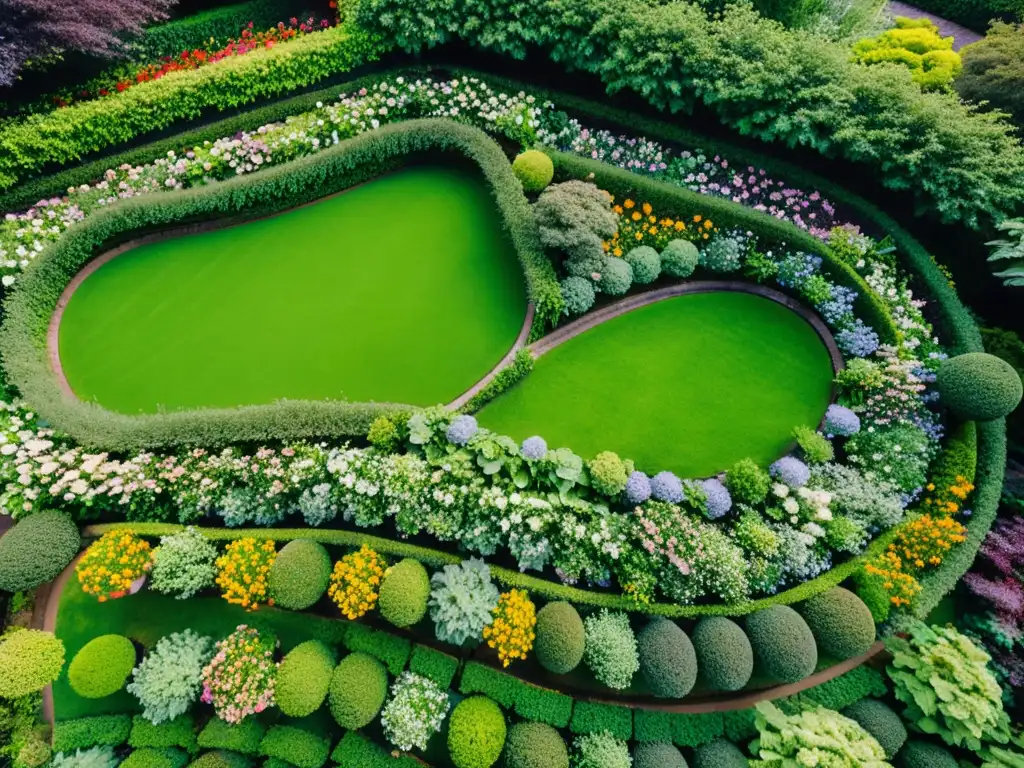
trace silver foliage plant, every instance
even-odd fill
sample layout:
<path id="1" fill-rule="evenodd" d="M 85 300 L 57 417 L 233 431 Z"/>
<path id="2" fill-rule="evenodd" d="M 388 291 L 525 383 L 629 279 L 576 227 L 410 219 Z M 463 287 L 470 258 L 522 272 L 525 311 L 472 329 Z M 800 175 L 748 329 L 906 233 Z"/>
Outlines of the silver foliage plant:
<path id="1" fill-rule="evenodd" d="M 499 600 L 500 592 L 491 582 L 489 568 L 482 559 L 472 558 L 459 565 L 449 565 L 431 577 L 430 614 L 435 624 L 438 640 L 459 645 L 469 640 L 481 638 L 484 627 L 493 622 L 492 612 Z"/>
<path id="2" fill-rule="evenodd" d="M 190 629 L 163 637 L 134 670 L 132 682 L 127 686 L 127 691 L 137 697 L 144 708 L 143 716 L 155 725 L 172 719 L 186 712 L 199 697 L 202 690 L 202 671 L 215 652 L 213 639 L 200 635 Z"/>
<path id="3" fill-rule="evenodd" d="M 172 594 L 178 599 L 187 599 L 214 583 L 216 576 L 215 562 L 218 555 L 216 547 L 195 528 L 190 526 L 182 532 L 162 537 L 159 545 L 154 552 L 151 585 L 154 590 L 166 594 Z"/>

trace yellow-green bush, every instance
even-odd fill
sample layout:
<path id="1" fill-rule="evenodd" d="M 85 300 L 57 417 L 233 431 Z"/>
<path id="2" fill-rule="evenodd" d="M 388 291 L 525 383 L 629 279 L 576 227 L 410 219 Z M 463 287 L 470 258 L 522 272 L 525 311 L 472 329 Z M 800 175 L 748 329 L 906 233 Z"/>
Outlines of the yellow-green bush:
<path id="1" fill-rule="evenodd" d="M 912 19 L 904 17 L 896 17 L 896 28 L 888 30 L 876 37 L 859 40 L 852 47 L 854 61 L 869 65 L 887 63 L 901 64 L 911 70 L 914 80 L 925 90 L 944 90 L 950 87 L 962 68 L 961 56 L 952 50 L 953 37 L 940 37 L 938 28 L 928 18 Z"/>

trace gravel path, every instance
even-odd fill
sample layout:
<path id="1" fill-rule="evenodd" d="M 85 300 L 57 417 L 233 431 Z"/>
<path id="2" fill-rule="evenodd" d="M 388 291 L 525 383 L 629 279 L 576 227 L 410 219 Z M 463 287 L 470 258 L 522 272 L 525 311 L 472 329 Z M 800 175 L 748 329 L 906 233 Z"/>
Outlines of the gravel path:
<path id="1" fill-rule="evenodd" d="M 953 50 L 958 50 L 968 44 L 981 40 L 983 36 L 954 22 L 950 21 L 906 3 L 889 0 L 888 9 L 893 16 L 906 16 L 912 18 L 926 17 L 932 20 L 938 27 L 942 36 L 954 36 Z"/>

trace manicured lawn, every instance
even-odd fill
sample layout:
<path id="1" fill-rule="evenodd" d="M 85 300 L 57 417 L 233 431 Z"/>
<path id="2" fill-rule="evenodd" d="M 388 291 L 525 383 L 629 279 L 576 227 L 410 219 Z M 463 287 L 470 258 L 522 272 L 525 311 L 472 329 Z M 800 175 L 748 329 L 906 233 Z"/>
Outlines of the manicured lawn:
<path id="1" fill-rule="evenodd" d="M 139 247 L 99 268 L 73 295 L 60 326 L 60 356 L 70 384 L 79 397 L 125 413 L 269 403 L 279 399 L 340 399 L 429 405 L 452 400 L 481 378 L 511 348 L 525 317 L 525 287 L 514 249 L 502 230 L 489 190 L 480 176 L 454 168 L 418 167 L 391 174 L 325 201 L 264 220 Z"/>
<path id="2" fill-rule="evenodd" d="M 587 458 L 607 449 L 634 460 L 638 468 L 651 472 L 669 469 L 684 477 L 705 477 L 723 470 L 747 456 L 765 465 L 780 456 L 791 442 L 790 432 L 797 425 L 817 426 L 829 402 L 832 373 L 828 352 L 812 328 L 797 315 L 773 301 L 748 294 L 723 292 L 676 297 L 635 310 L 598 326 L 552 350 L 537 361 L 535 369 L 522 383 L 484 407 L 478 415 L 481 425 L 521 439 L 538 433 L 553 447 L 568 447 Z"/>

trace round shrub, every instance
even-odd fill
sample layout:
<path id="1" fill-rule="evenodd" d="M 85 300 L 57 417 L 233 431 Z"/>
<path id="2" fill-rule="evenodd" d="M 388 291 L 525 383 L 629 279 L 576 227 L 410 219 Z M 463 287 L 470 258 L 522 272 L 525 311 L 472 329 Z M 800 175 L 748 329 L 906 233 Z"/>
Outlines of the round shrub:
<path id="1" fill-rule="evenodd" d="M 611 688 L 619 689 L 628 688 L 636 671 L 640 668 L 636 639 L 625 613 L 612 613 L 604 609 L 598 614 L 587 618 L 584 623 L 586 639 L 584 657 L 588 666 L 598 681 Z"/>
<path id="2" fill-rule="evenodd" d="M 575 608 L 569 603 L 560 601 L 546 604 L 537 614 L 535 629 L 536 636 L 534 650 L 538 662 L 547 670 L 556 674 L 565 674 L 576 668 L 582 660 L 585 648 L 585 630 L 583 622 Z"/>
<path id="3" fill-rule="evenodd" d="M 380 662 L 366 654 L 357 652 L 347 656 L 338 664 L 330 678 L 329 691 L 329 708 L 335 720 L 345 729 L 356 730 L 365 726 L 372 722 L 382 708 L 387 694 L 388 680 L 386 670 Z"/>
<path id="4" fill-rule="evenodd" d="M 707 478 L 700 483 L 705 495 L 705 513 L 708 519 L 713 520 L 718 519 L 726 515 L 732 507 L 731 495 L 725 486 L 716 478 Z"/>
<path id="5" fill-rule="evenodd" d="M 942 363 L 937 374 L 936 385 L 942 401 L 955 414 L 965 420 L 987 421 L 1006 416 L 1016 408 L 1024 393 L 1021 377 L 1009 363 L 993 355 L 980 352 L 973 352 L 950 358 Z"/>
<path id="6" fill-rule="evenodd" d="M 810 628 L 820 651 L 839 660 L 845 660 L 866 653 L 875 642 L 876 634 L 875 624 L 869 608 L 857 595 L 841 587 L 836 587 L 810 599 L 800 606 L 800 612 Z"/>
<path id="7" fill-rule="evenodd" d="M 633 768 L 688 768 L 687 763 L 680 751 L 670 743 L 661 742 L 640 743 L 635 749 L 633 755 Z"/>
<path id="8" fill-rule="evenodd" d="M 425 568 L 418 560 L 406 558 L 386 571 L 379 590 L 378 605 L 382 617 L 394 626 L 402 628 L 413 626 L 423 619 L 426 613 L 430 590 L 429 576 Z"/>
<path id="9" fill-rule="evenodd" d="M 65 652 L 63 642 L 50 633 L 31 629 L 10 630 L 0 641 L 0 698 L 14 698 L 38 691 L 55 680 L 59 675 L 64 664 Z"/>
<path id="10" fill-rule="evenodd" d="M 56 578 L 77 554 L 81 544 L 78 528 L 68 514 L 55 511 L 43 511 L 31 515 L 20 521 L 0 539 L 0 591 L 14 592 L 31 589 Z"/>
<path id="11" fill-rule="evenodd" d="M 719 739 L 709 743 L 696 747 L 693 756 L 693 768 L 748 768 L 748 760 L 740 749 L 733 743 L 724 739 Z"/>
<path id="12" fill-rule="evenodd" d="M 772 464 L 769 468 L 770 475 L 792 488 L 804 487 L 810 479 L 810 471 L 805 463 L 792 456 L 785 456 Z"/>
<path id="13" fill-rule="evenodd" d="M 761 674 L 783 683 L 798 682 L 813 673 L 817 664 L 817 647 L 812 632 L 802 617 L 789 606 L 776 605 L 753 613 L 746 619 L 746 630 L 754 655 L 755 667 Z"/>
<path id="14" fill-rule="evenodd" d="M 716 272 L 731 272 L 737 270 L 741 265 L 743 250 L 743 244 L 735 237 L 728 235 L 720 235 L 711 240 L 705 247 L 701 255 L 702 263 L 709 269 Z"/>
<path id="15" fill-rule="evenodd" d="M 649 477 L 644 473 L 640 471 L 633 471 L 627 479 L 625 490 L 626 497 L 629 503 L 635 505 L 639 505 L 645 502 L 651 497 L 652 493 L 651 483 Z"/>
<path id="16" fill-rule="evenodd" d="M 574 768 L 631 768 L 632 760 L 626 742 L 616 738 L 607 731 L 584 734 L 576 737 L 574 741 L 574 757 L 573 764 Z"/>
<path id="17" fill-rule="evenodd" d="M 657 500 L 677 504 L 683 500 L 683 490 L 681 481 L 676 475 L 668 471 L 661 471 L 650 480 L 650 485 L 652 496 Z"/>
<path id="18" fill-rule="evenodd" d="M 495 702 L 485 696 L 474 696 L 463 700 L 456 706 L 450 717 L 447 741 L 452 761 L 456 768 L 489 768 L 497 762 L 503 748 L 506 737 L 506 723 L 501 710 Z"/>
<path id="19" fill-rule="evenodd" d="M 190 526 L 180 532 L 161 537 L 159 546 L 153 551 L 153 564 L 149 579 L 149 587 L 158 592 L 172 595 L 179 599 L 186 599 L 213 585 L 217 575 L 216 563 L 218 552 L 216 546 L 194 527 Z"/>
<path id="20" fill-rule="evenodd" d="M 752 459 L 747 458 L 739 461 L 726 473 L 725 485 L 732 497 L 739 503 L 754 505 L 759 504 L 767 498 L 771 485 L 771 479 L 769 473 L 763 469 Z"/>
<path id="21" fill-rule="evenodd" d="M 188 768 L 250 768 L 250 760 L 245 756 L 226 750 L 216 750 L 204 754 L 189 764 Z"/>
<path id="22" fill-rule="evenodd" d="M 693 243 L 684 239 L 677 239 L 669 242 L 660 255 L 662 271 L 669 276 L 677 278 L 686 278 L 692 275 L 699 261 L 699 251 Z"/>
<path id="23" fill-rule="evenodd" d="M 633 280 L 638 284 L 644 285 L 654 282 L 660 274 L 662 269 L 660 256 L 655 249 L 649 246 L 641 246 L 631 250 L 625 254 L 624 259 L 632 267 Z"/>
<path id="24" fill-rule="evenodd" d="M 731 692 L 742 689 L 748 682 L 753 672 L 754 658 L 750 641 L 741 627 L 728 618 L 715 616 L 702 619 L 693 630 L 692 638 L 700 681 L 714 691 Z"/>
<path id="25" fill-rule="evenodd" d="M 303 717 L 319 709 L 327 695 L 335 663 L 335 656 L 329 647 L 317 640 L 309 640 L 298 645 L 285 656 L 278 669 L 275 690 L 276 704 L 285 715 L 292 717 Z"/>
<path id="26" fill-rule="evenodd" d="M 617 496 L 622 492 L 626 485 L 628 477 L 625 465 L 622 460 L 615 452 L 605 451 L 600 453 L 588 463 L 592 486 L 597 492 L 607 496 Z"/>
<path id="27" fill-rule="evenodd" d="M 592 281 L 584 277 L 572 275 L 566 278 L 561 282 L 561 289 L 564 305 L 564 313 L 569 316 L 580 315 L 588 311 L 595 304 L 596 292 Z"/>
<path id="28" fill-rule="evenodd" d="M 959 764 L 953 755 L 946 749 L 936 744 L 918 740 L 913 740 L 906 743 L 897 756 L 896 765 L 900 768 L 958 768 Z"/>
<path id="29" fill-rule="evenodd" d="M 672 621 L 662 618 L 655 618 L 637 636 L 637 645 L 641 673 L 654 696 L 665 698 L 683 698 L 692 690 L 697 678 L 697 660 L 693 645 L 685 633 Z"/>
<path id="30" fill-rule="evenodd" d="M 109 634 L 94 638 L 83 646 L 72 660 L 68 670 L 68 678 L 71 688 L 80 696 L 93 699 L 108 696 L 122 689 L 136 662 L 136 651 L 132 642 L 122 635 Z"/>
<path id="31" fill-rule="evenodd" d="M 286 544 L 277 555 L 270 570 L 268 583 L 269 595 L 277 606 L 293 610 L 304 610 L 316 603 L 322 596 L 327 588 L 332 570 L 331 559 L 324 547 L 315 541 L 304 539 L 297 539 Z"/>
<path id="32" fill-rule="evenodd" d="M 599 287 L 602 292 L 611 296 L 622 296 L 629 290 L 633 281 L 633 271 L 629 263 L 620 258 L 614 257 L 605 257 L 600 272 L 601 277 L 598 282 Z"/>
<path id="33" fill-rule="evenodd" d="M 887 760 L 891 760 L 903 746 L 908 736 L 907 731 L 899 715 L 885 704 L 877 699 L 865 698 L 841 711 L 843 715 L 857 722 L 866 731 L 877 740 L 884 751 Z"/>
<path id="34" fill-rule="evenodd" d="M 532 722 L 521 722 L 509 728 L 504 749 L 503 764 L 504 768 L 569 768 L 569 759 L 567 747 L 561 735 L 550 725 Z"/>
<path id="35" fill-rule="evenodd" d="M 512 170 L 521 183 L 525 192 L 530 193 L 540 192 L 550 184 L 554 175 L 554 167 L 551 158 L 541 151 L 531 149 L 525 151 L 514 158 L 512 165 Z"/>

